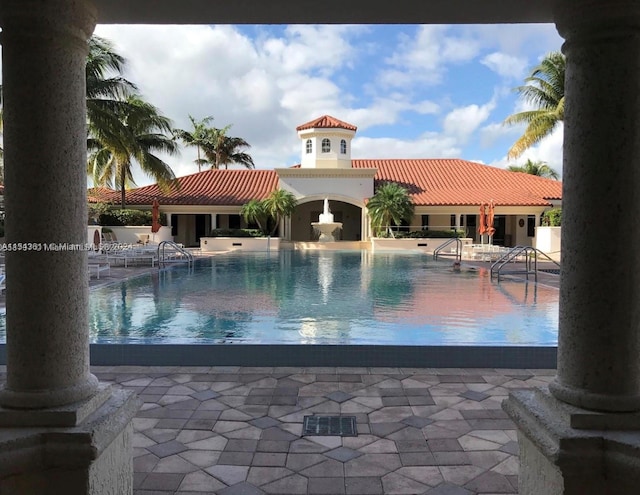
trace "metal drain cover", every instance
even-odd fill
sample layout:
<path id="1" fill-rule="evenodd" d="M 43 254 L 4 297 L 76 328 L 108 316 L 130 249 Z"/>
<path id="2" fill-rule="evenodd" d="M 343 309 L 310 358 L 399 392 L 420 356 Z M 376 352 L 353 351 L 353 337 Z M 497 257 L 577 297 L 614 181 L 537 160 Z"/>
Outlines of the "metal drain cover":
<path id="1" fill-rule="evenodd" d="M 311 416 L 304 416 L 303 421 L 303 431 L 302 436 L 357 436 L 356 421 L 356 416 L 321 416 L 313 415 Z"/>

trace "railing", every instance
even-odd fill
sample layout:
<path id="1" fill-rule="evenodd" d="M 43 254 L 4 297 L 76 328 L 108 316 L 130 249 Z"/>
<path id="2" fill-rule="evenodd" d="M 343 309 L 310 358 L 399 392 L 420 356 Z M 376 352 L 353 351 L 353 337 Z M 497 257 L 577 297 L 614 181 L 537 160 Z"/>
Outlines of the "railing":
<path id="1" fill-rule="evenodd" d="M 433 253 L 433 259 L 437 261 L 439 257 L 453 257 L 456 261 L 460 262 L 462 257 L 463 242 L 458 238 L 451 238 L 436 248 Z M 455 248 L 450 248 L 449 252 L 445 252 L 444 249 L 454 243 L 455 243 Z"/>
<path id="2" fill-rule="evenodd" d="M 159 243 L 157 250 L 158 267 L 162 268 L 171 263 L 187 263 L 188 267 L 192 267 L 194 260 L 193 255 L 182 246 L 172 241 L 163 241 Z"/>
<path id="3" fill-rule="evenodd" d="M 490 274 L 492 280 L 495 275 L 500 282 L 500 277 L 505 266 L 515 266 L 508 264 L 523 261 L 525 265 L 520 265 L 522 269 L 512 269 L 504 272 L 510 274 L 524 274 L 529 281 L 529 275 L 533 275 L 536 282 L 538 278 L 538 259 L 542 258 L 546 261 L 551 262 L 560 269 L 560 264 L 541 251 L 531 246 L 517 246 L 512 248 L 491 265 Z"/>

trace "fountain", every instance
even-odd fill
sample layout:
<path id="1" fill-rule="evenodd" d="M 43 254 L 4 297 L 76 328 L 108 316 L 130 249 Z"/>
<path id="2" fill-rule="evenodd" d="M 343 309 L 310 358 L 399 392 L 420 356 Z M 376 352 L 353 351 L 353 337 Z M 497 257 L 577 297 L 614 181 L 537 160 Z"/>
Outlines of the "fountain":
<path id="1" fill-rule="evenodd" d="M 314 229 L 320 233 L 319 240 L 321 242 L 331 242 L 335 241 L 333 234 L 336 230 L 342 228 L 342 222 L 334 222 L 334 215 L 330 213 L 328 198 L 324 198 L 324 207 L 323 212 L 319 216 L 319 221 L 310 223 Z"/>

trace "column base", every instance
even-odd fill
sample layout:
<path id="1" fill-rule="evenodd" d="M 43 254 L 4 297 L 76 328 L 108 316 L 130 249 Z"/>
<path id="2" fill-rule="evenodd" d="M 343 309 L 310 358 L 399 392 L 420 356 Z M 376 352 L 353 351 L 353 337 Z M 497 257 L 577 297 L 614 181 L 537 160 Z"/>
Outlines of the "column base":
<path id="1" fill-rule="evenodd" d="M 133 392 L 108 388 L 109 394 L 90 414 L 86 414 L 86 403 L 77 404 L 77 409 L 84 409 L 85 419 L 76 425 L 51 427 L 20 425 L 0 428 L 0 493 L 56 495 L 63 493 L 67 495 L 82 495 L 131 494 L 133 489 L 132 443 L 133 431 L 131 422 L 140 406 L 140 401 Z M 62 416 L 68 419 L 68 411 Z"/>
<path id="2" fill-rule="evenodd" d="M 558 400 L 546 389 L 513 391 L 503 404 L 503 408 L 517 425 L 520 451 L 519 495 L 612 495 L 637 494 L 640 484 L 640 416 L 635 413 L 596 413 L 571 406 Z"/>

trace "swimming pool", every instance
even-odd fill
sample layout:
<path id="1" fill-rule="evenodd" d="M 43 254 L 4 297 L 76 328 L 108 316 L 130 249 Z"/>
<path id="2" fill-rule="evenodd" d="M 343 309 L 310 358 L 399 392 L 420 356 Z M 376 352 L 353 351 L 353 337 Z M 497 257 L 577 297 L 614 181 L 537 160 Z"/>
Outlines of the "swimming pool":
<path id="1" fill-rule="evenodd" d="M 376 346 L 550 346 L 557 345 L 558 313 L 558 289 L 512 280 L 491 281 L 486 270 L 453 272 L 450 262 L 436 262 L 426 254 L 358 251 L 308 251 L 282 250 L 274 253 L 225 254 L 198 260 L 193 270 L 179 267 L 138 277 L 92 290 L 90 297 L 90 331 L 92 344 L 234 344 Z M 4 340 L 3 327 L 0 339 Z"/>

